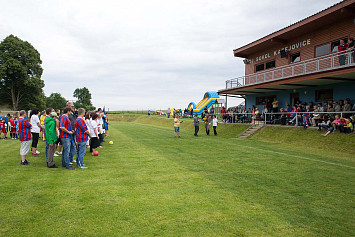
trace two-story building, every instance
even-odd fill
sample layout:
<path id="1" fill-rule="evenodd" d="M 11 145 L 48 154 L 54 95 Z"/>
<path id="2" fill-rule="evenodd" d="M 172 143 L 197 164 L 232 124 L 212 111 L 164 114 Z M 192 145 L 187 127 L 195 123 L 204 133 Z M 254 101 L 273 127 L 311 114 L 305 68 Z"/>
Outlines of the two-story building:
<path id="1" fill-rule="evenodd" d="M 245 70 L 244 76 L 226 81 L 226 87 L 217 92 L 222 96 L 241 96 L 245 98 L 246 108 L 251 108 L 253 104 L 261 109 L 268 99 L 272 100 L 276 97 L 279 102 L 279 108 L 285 108 L 286 103 L 292 105 L 298 101 L 302 102 L 313 103 L 350 98 L 351 103 L 355 104 L 355 66 L 354 49 L 339 52 L 338 47 L 341 40 L 349 42 L 350 38 L 355 38 L 355 0 L 345 0 L 311 16 L 239 48 L 234 50 L 234 56 L 244 58 Z"/>

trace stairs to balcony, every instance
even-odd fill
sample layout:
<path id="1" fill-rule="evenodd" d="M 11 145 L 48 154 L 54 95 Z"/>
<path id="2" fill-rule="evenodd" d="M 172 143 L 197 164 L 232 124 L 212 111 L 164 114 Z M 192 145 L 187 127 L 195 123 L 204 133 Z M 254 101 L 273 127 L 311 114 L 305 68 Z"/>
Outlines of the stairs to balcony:
<path id="1" fill-rule="evenodd" d="M 243 139 L 248 137 L 253 134 L 261 128 L 264 126 L 256 125 L 254 125 L 248 128 L 248 129 L 238 136 L 238 138 Z"/>

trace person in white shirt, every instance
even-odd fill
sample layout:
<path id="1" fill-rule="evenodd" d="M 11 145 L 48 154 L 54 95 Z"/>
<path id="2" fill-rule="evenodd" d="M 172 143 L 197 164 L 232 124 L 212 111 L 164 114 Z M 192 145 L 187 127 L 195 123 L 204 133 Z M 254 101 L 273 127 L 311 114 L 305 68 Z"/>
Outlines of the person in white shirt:
<path id="1" fill-rule="evenodd" d="M 90 120 L 91 126 L 89 128 L 90 135 L 91 137 L 90 148 L 90 152 L 93 154 L 95 150 L 98 146 L 98 130 L 97 121 L 98 115 L 97 114 L 93 114 L 92 117 L 91 122 Z"/>
<path id="2" fill-rule="evenodd" d="M 31 111 L 30 116 L 30 122 L 32 126 L 31 130 L 32 136 L 32 155 L 35 156 L 39 156 L 40 151 L 37 151 L 37 146 L 39 138 L 39 134 L 40 132 L 43 128 L 39 120 L 40 112 L 38 108 L 35 108 Z"/>
<path id="3" fill-rule="evenodd" d="M 217 131 L 216 130 L 218 122 L 218 120 L 214 114 L 212 123 L 213 125 L 214 135 L 217 136 Z"/>
<path id="4" fill-rule="evenodd" d="M 87 112 L 87 114 L 85 116 L 85 121 L 89 131 L 90 132 L 92 128 L 91 121 L 91 113 Z M 87 142 L 87 145 L 86 145 L 88 149 L 90 146 L 90 135 Z"/>
<path id="5" fill-rule="evenodd" d="M 97 113 L 98 115 L 97 120 L 96 118 L 98 133 L 98 147 L 101 148 L 102 148 L 102 144 L 101 146 L 102 140 L 102 124 L 101 113 Z"/>
<path id="6" fill-rule="evenodd" d="M 102 146 L 102 142 L 104 142 L 105 129 L 104 128 L 104 113 L 100 113 L 99 115 L 98 122 L 99 120 L 98 125 L 100 130 L 99 133 L 99 147 L 101 148 Z"/>

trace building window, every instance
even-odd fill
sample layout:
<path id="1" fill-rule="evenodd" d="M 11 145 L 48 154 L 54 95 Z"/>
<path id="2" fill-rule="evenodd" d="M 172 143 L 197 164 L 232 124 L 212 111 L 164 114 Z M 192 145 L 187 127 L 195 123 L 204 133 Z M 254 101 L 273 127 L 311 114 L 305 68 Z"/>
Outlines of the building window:
<path id="1" fill-rule="evenodd" d="M 318 102 L 322 102 L 326 101 L 333 100 L 333 89 L 324 89 L 322 90 L 316 90 L 315 93 L 315 101 Z"/>
<path id="2" fill-rule="evenodd" d="M 291 62 L 292 63 L 300 62 L 301 61 L 300 56 L 300 52 L 293 54 L 290 56 Z"/>
<path id="3" fill-rule="evenodd" d="M 256 70 L 255 70 L 256 72 L 261 71 L 267 69 L 274 68 L 275 66 L 275 61 L 271 61 L 266 63 L 256 65 Z"/>
<path id="4" fill-rule="evenodd" d="M 330 45 L 329 43 L 327 44 L 321 45 L 316 47 L 316 57 L 324 55 L 330 53 Z"/>
<path id="5" fill-rule="evenodd" d="M 267 101 L 270 100 L 270 103 L 275 100 L 273 99 L 277 97 L 274 95 L 271 96 L 266 96 L 260 97 L 256 97 L 256 103 L 254 104 L 259 105 L 267 105 Z"/>
<path id="6" fill-rule="evenodd" d="M 260 65 L 256 65 L 256 72 L 266 69 L 264 67 L 264 64 L 258 64 Z"/>
<path id="7" fill-rule="evenodd" d="M 275 67 L 275 61 L 269 61 L 271 62 L 267 62 L 265 65 L 266 69 L 272 68 Z"/>

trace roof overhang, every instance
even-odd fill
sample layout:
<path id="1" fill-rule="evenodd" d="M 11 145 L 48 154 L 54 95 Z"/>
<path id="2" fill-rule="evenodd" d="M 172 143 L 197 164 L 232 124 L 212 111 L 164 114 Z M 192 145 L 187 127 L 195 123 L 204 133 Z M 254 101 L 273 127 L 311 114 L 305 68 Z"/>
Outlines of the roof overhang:
<path id="1" fill-rule="evenodd" d="M 287 44 L 292 40 L 302 35 L 312 32 L 316 29 L 323 28 L 335 23 L 342 21 L 346 19 L 355 18 L 355 0 L 346 0 L 337 4 L 309 17 L 302 20 L 289 26 L 264 37 L 251 43 L 237 49 L 233 50 L 235 57 L 247 58 L 252 55 L 264 50 L 265 48 L 269 48 Z"/>

